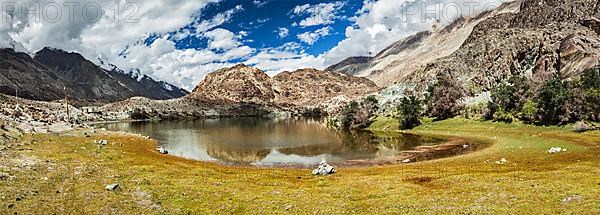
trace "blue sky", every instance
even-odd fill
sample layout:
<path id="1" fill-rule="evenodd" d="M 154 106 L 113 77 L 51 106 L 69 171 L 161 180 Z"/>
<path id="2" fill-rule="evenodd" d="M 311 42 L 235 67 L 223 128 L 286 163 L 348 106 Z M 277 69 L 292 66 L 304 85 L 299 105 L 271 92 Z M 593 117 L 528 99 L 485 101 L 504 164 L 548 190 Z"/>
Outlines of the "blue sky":
<path id="1" fill-rule="evenodd" d="M 204 30 L 208 31 L 220 28 L 229 31 L 242 38 L 239 42 L 254 49 L 274 48 L 293 43 L 301 46 L 297 51 L 316 56 L 322 54 L 336 46 L 340 41 L 346 38 L 345 33 L 346 28 L 353 25 L 356 14 L 363 6 L 363 1 L 349 1 L 345 2 L 333 0 L 324 1 L 310 0 L 294 0 L 290 1 L 280 0 L 259 0 L 253 1 L 226 0 L 209 4 L 195 15 L 195 21 L 175 32 L 169 32 L 170 40 L 174 42 L 177 49 L 204 49 L 208 48 L 209 39 L 198 34 L 191 34 L 183 38 L 175 38 L 176 34 L 189 30 L 193 32 L 197 24 L 203 21 L 212 19 L 228 11 L 236 11 L 223 23 Z M 325 7 L 333 5 L 334 10 L 330 14 L 320 18 L 305 9 L 307 5 L 314 8 L 323 12 L 318 5 Z M 298 35 L 309 34 L 324 28 L 328 29 L 327 33 L 309 42 L 301 40 Z M 152 35 L 145 42 L 150 45 L 156 39 L 161 35 Z M 315 23 L 300 23 L 304 20 L 317 17 Z M 233 59 L 229 62 L 242 62 L 242 59 Z"/>

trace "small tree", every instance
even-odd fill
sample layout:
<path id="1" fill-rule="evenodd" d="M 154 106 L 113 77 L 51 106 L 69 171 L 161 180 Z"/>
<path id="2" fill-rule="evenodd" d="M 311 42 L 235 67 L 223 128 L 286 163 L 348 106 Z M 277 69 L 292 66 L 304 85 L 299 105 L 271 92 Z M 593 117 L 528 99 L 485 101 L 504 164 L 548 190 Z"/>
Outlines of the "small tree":
<path id="1" fill-rule="evenodd" d="M 538 101 L 538 112 L 540 116 L 541 123 L 547 125 L 554 125 L 562 123 L 561 114 L 566 112 L 564 106 L 568 101 L 571 97 L 570 93 L 567 87 L 563 81 L 556 77 L 555 79 L 548 81 L 543 87 L 537 99 Z"/>
<path id="2" fill-rule="evenodd" d="M 341 118 L 341 125 L 343 129 L 349 129 L 353 123 L 353 121 L 354 115 L 355 115 L 359 105 L 358 103 L 359 102 L 353 101 L 347 105 L 342 112 Z"/>
<path id="3" fill-rule="evenodd" d="M 419 99 L 414 96 L 404 97 L 399 107 L 398 108 L 400 115 L 399 117 L 400 129 L 413 129 L 421 124 L 420 119 L 421 114 L 422 110 L 422 103 Z"/>
<path id="4" fill-rule="evenodd" d="M 369 96 L 363 101 L 359 103 L 355 101 L 352 102 L 347 105 L 342 112 L 340 117 L 341 119 L 341 127 L 345 130 L 360 129 L 368 127 L 372 123 L 371 119 L 375 113 L 378 109 L 378 103 L 377 99 L 373 96 Z"/>
<path id="5" fill-rule="evenodd" d="M 446 73 L 438 75 L 438 79 L 436 84 L 429 88 L 429 92 L 428 107 L 430 111 L 430 115 L 438 120 L 448 119 L 458 115 L 463 106 L 461 99 L 466 95 L 464 88 L 459 84 L 457 80 L 452 78 L 449 74 Z"/>
<path id="6" fill-rule="evenodd" d="M 598 121 L 600 120 L 600 68 L 590 69 L 585 71 L 582 76 L 580 81 L 582 86 L 581 85 L 584 95 L 584 101 L 585 111 L 587 114 L 586 118 L 589 120 Z"/>

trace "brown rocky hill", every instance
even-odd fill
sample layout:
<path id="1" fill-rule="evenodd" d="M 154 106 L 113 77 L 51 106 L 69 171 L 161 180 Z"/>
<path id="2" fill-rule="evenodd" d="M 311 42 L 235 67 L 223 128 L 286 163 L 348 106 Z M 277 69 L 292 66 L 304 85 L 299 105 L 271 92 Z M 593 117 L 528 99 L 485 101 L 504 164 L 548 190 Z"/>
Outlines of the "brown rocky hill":
<path id="1" fill-rule="evenodd" d="M 378 87 L 370 80 L 338 73 L 320 71 L 313 69 L 303 69 L 292 72 L 284 72 L 272 78 L 259 69 L 240 64 L 230 68 L 221 69 L 208 75 L 193 91 L 187 98 L 198 100 L 218 101 L 226 103 L 247 103 L 282 106 L 287 107 L 299 107 L 314 106 L 338 96 L 345 96 L 351 98 L 355 98 L 369 94 L 377 91 Z"/>
<path id="2" fill-rule="evenodd" d="M 345 96 L 350 99 L 354 99 L 372 93 L 377 92 L 378 86 L 373 82 L 365 78 L 361 78 L 334 72 L 321 71 L 314 69 L 301 69 L 293 72 L 283 72 L 274 77 L 274 90 L 276 94 L 276 102 L 282 105 L 289 105 L 312 106 L 329 100 L 338 96 Z"/>
<path id="3" fill-rule="evenodd" d="M 207 75 L 205 79 L 193 90 L 189 97 L 198 99 L 217 100 L 223 100 L 224 102 L 243 103 L 252 103 L 263 104 L 272 103 L 275 98 L 275 94 L 273 91 L 273 80 L 266 74 L 262 71 L 258 69 L 239 64 L 233 67 L 221 69 Z"/>
<path id="4" fill-rule="evenodd" d="M 599 23 L 600 11 L 599 0 L 576 0 L 572 1 L 556 0 L 526 0 L 520 2 L 519 12 L 500 14 L 489 18 L 477 25 L 462 46 L 450 56 L 434 61 L 418 71 L 407 76 L 403 82 L 414 83 L 421 89 L 426 89 L 427 84 L 436 81 L 436 75 L 440 73 L 448 73 L 462 81 L 465 87 L 473 93 L 489 90 L 513 75 L 523 75 L 529 78 L 534 83 L 541 83 L 556 76 L 566 79 L 575 78 L 586 69 L 599 65 L 600 55 L 600 36 L 597 27 Z"/>

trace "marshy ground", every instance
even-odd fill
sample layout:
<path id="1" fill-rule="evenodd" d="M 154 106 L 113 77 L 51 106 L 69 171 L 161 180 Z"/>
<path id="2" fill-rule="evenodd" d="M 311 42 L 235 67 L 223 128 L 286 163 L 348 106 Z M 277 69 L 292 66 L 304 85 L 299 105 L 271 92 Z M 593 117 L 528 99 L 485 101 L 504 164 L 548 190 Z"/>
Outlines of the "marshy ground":
<path id="1" fill-rule="evenodd" d="M 550 127 L 537 127 L 515 124 L 511 125 L 462 119 L 453 119 L 439 122 L 428 122 L 411 132 L 418 134 L 447 135 L 490 141 L 494 144 L 484 150 L 456 157 L 408 164 L 342 168 L 334 175 L 323 177 L 312 176 L 309 169 L 291 169 L 235 167 L 192 161 L 159 154 L 154 149 L 156 142 L 138 136 L 112 132 L 96 133 L 90 137 L 85 137 L 82 131 L 60 134 L 25 136 L 9 148 L 0 152 L 0 214 L 53 214 L 76 213 L 136 214 L 165 213 L 171 214 L 242 213 L 276 213 L 325 214 L 350 213 L 354 214 L 397 213 L 514 213 L 536 214 L 557 213 L 600 214 L 600 132 L 573 133 L 570 128 Z M 381 118 L 372 126 L 372 130 L 395 130 L 394 120 Z M 546 153 L 550 147 L 562 147 L 568 151 L 553 154 Z M 119 190 L 105 191 L 105 185 L 119 183 Z M 93 140 L 106 139 L 110 143 L 100 148 Z M 506 163 L 498 162 L 504 158 Z"/>

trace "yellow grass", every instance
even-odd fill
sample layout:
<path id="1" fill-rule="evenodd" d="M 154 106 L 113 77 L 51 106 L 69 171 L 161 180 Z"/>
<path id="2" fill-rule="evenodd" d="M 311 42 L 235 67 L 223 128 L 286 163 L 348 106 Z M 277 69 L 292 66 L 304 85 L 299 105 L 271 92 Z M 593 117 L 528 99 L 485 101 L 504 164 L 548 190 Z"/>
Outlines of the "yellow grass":
<path id="1" fill-rule="evenodd" d="M 158 213 L 177 214 L 238 213 L 359 214 L 419 214 L 423 213 L 480 214 L 512 213 L 529 214 L 561 213 L 600 214 L 600 132 L 580 134 L 573 133 L 567 128 L 546 128 L 472 121 L 463 119 L 454 119 L 426 124 L 414 130 L 413 133 L 459 136 L 495 142 L 491 147 L 468 155 L 420 163 L 362 168 L 343 168 L 335 175 L 315 178 L 307 169 L 276 169 L 229 167 L 186 160 L 157 154 L 154 150 L 155 142 L 135 136 L 114 133 L 86 138 L 78 134 L 60 135 L 40 135 L 24 137 L 22 141 L 25 145 L 11 149 L 1 157 L 0 172 L 6 172 L 16 178 L 0 180 L 0 213 L 81 214 L 100 213 L 137 214 Z M 393 120 L 380 118 L 372 129 L 395 129 Z M 567 152 L 547 155 L 546 150 L 555 146 L 566 148 Z M 96 139 L 108 139 L 110 144 L 100 149 L 92 142 Z M 104 186 L 119 182 L 121 189 L 117 191 L 105 191 Z M 508 163 L 500 166 L 494 162 L 506 157 Z"/>

